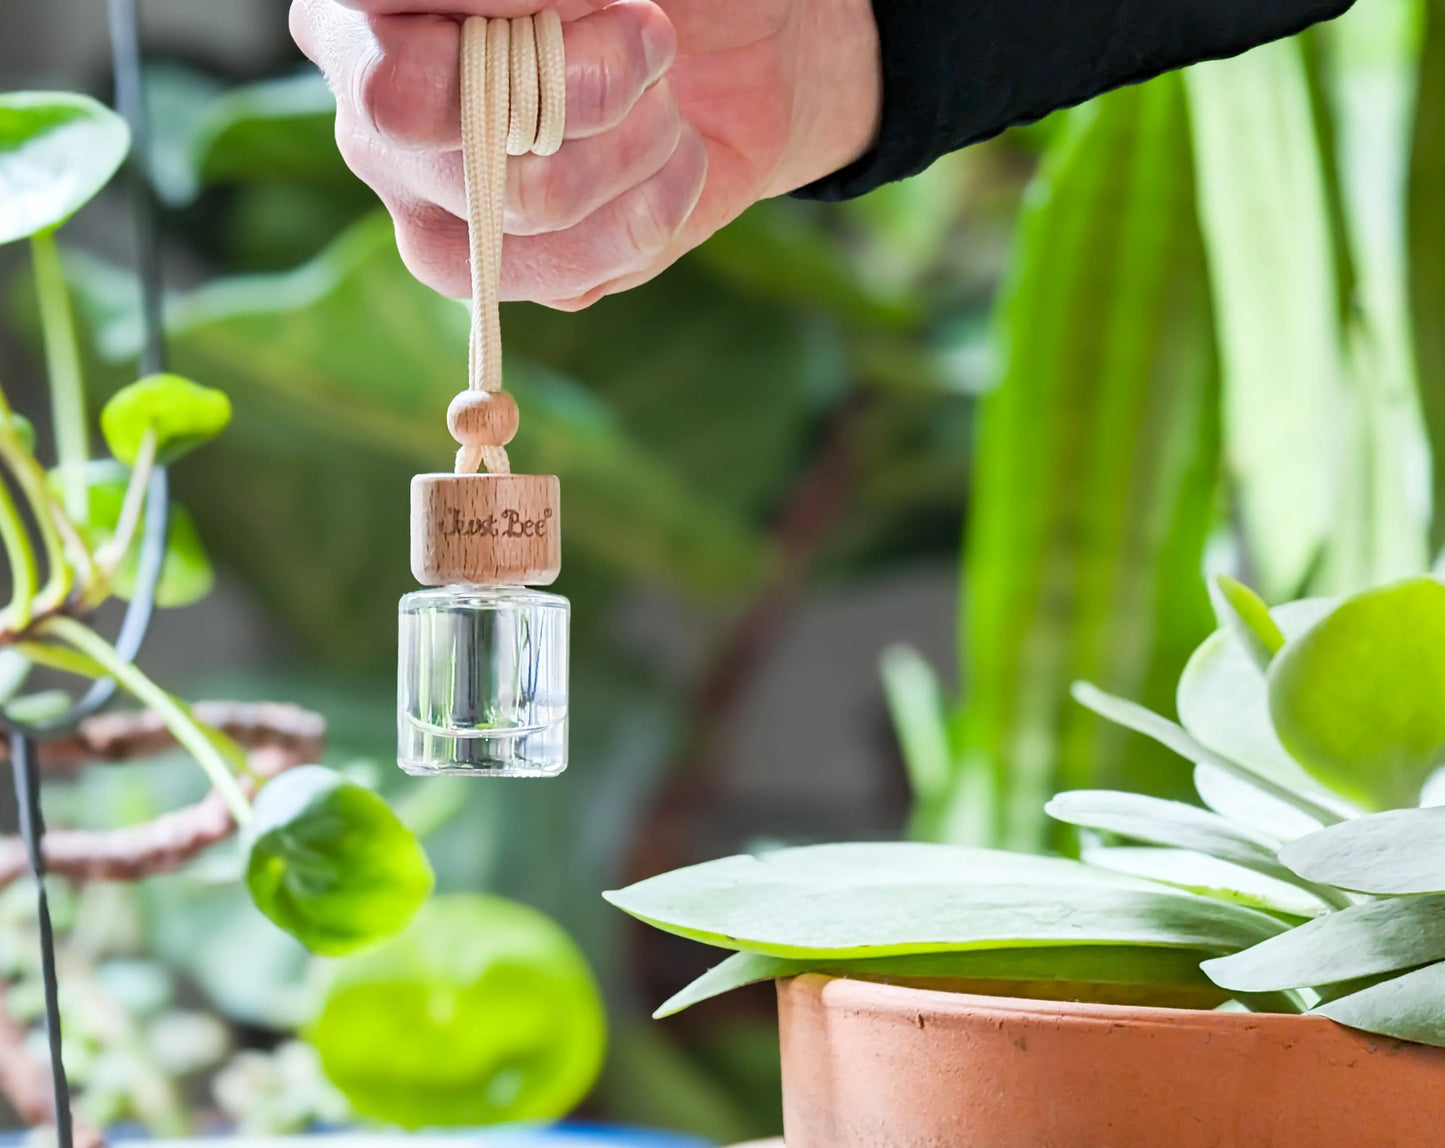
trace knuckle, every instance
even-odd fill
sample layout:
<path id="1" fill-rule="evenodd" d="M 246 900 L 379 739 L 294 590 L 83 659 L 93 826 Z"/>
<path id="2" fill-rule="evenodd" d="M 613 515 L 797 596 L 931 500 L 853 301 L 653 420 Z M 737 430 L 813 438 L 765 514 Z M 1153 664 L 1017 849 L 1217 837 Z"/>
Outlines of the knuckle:
<path id="1" fill-rule="evenodd" d="M 456 28 L 451 22 L 441 22 L 425 17 L 409 17 L 403 34 L 388 35 L 357 69 L 356 100 L 372 127 L 380 134 L 414 146 L 439 146 L 453 141 L 458 132 L 458 95 L 454 90 L 455 43 L 448 48 L 449 28 Z"/>
<path id="2" fill-rule="evenodd" d="M 417 207 L 392 207 L 398 251 L 408 270 L 420 281 L 444 294 L 461 297 L 469 292 L 466 239 L 462 222 L 438 208 L 429 206 Z"/>

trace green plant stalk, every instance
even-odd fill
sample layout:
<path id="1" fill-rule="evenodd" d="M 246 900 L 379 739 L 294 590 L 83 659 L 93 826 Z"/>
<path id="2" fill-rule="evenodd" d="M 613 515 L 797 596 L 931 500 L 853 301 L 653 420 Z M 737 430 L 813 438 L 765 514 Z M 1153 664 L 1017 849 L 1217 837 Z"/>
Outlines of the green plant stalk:
<path id="1" fill-rule="evenodd" d="M 5 483 L 0 479 L 0 533 L 8 558 L 13 591 L 10 603 L 2 614 L 8 627 L 17 630 L 22 630 L 30 624 L 37 583 L 37 566 L 33 547 L 15 504 Z"/>
<path id="2" fill-rule="evenodd" d="M 138 530 L 145 504 L 146 494 L 156 458 L 158 439 L 154 428 L 146 432 L 130 474 L 114 534 L 95 554 L 95 577 L 87 591 L 87 601 L 95 604 L 107 597 L 117 572 L 124 561 Z"/>
<path id="3" fill-rule="evenodd" d="M 85 522 L 88 517 L 88 490 L 83 469 L 89 458 L 82 377 L 73 316 L 53 230 L 31 236 L 32 257 L 51 395 L 57 455 L 66 511 L 75 522 Z"/>
<path id="4" fill-rule="evenodd" d="M 34 613 L 56 608 L 63 603 L 71 588 L 73 572 L 61 534 L 61 520 L 73 528 L 51 496 L 47 488 L 45 475 L 34 458 L 15 435 L 0 421 L 0 458 L 10 469 L 27 500 L 39 530 L 48 568 L 47 582 L 34 602 Z"/>
<path id="5" fill-rule="evenodd" d="M 185 706 L 155 683 L 137 667 L 121 658 L 112 646 L 88 627 L 72 618 L 58 616 L 43 622 L 41 630 L 91 658 L 141 702 L 156 712 L 180 745 L 187 750 L 206 773 L 228 807 L 238 825 L 245 825 L 251 819 L 251 805 L 232 772 L 225 753 L 217 745 L 218 731 L 208 730 L 191 715 Z"/>
<path id="6" fill-rule="evenodd" d="M 93 680 L 108 676 L 108 670 L 94 659 L 66 648 L 35 641 L 20 641 L 9 647 L 21 654 L 34 664 Z"/>

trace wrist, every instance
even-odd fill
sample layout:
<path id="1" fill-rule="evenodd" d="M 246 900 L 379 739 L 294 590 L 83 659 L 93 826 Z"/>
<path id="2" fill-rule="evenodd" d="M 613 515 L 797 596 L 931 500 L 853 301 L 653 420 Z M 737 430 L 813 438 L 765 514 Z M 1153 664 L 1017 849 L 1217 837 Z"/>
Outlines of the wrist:
<path id="1" fill-rule="evenodd" d="M 869 151 L 878 133 L 882 103 L 882 74 L 878 31 L 870 0 L 797 0 L 794 45 L 796 65 L 789 140 L 764 194 L 769 196 L 786 193 L 849 165 Z"/>

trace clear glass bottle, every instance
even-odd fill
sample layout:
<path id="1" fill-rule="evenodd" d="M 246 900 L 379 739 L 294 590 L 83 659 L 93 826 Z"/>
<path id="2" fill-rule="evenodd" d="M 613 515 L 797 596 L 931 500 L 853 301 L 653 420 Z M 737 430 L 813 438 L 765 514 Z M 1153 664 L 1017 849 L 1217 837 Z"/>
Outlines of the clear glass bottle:
<path id="1" fill-rule="evenodd" d="M 398 763 L 408 774 L 519 777 L 555 776 L 566 768 L 568 744 L 568 637 L 570 606 L 565 597 L 520 586 L 451 585 L 408 593 L 399 604 Z"/>

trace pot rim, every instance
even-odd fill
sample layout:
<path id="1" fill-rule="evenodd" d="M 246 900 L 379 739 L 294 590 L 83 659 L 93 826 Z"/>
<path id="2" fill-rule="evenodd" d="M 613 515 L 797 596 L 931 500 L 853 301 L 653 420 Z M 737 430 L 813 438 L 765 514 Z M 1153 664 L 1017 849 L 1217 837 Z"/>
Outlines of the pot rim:
<path id="1" fill-rule="evenodd" d="M 820 973 L 807 973 L 778 980 L 778 991 L 818 996 L 825 1008 L 913 1016 L 930 1015 L 949 1018 L 988 1017 L 999 1019 L 1049 1020 L 1066 1025 L 1144 1028 L 1164 1025 L 1216 1032 L 1275 1031 L 1281 1039 L 1292 1040 L 1307 1035 L 1325 1037 L 1330 1034 L 1407 1047 L 1431 1047 L 1349 1028 L 1325 1017 L 1297 1014 L 1065 1001 L 985 995 Z"/>

